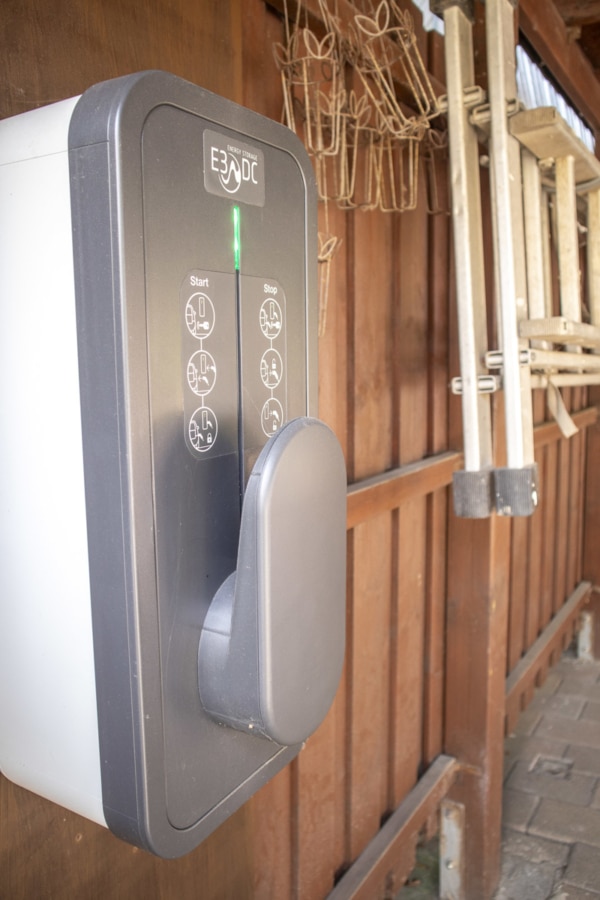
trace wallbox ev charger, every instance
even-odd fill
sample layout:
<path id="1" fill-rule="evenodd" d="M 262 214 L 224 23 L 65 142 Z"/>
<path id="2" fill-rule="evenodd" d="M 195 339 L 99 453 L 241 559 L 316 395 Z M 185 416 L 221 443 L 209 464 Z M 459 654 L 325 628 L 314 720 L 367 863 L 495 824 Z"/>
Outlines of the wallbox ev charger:
<path id="1" fill-rule="evenodd" d="M 1 343 L 0 448 L 0 768 L 8 778 L 110 828 L 123 838 L 167 858 L 187 853 L 293 757 L 325 716 L 337 688 L 344 652 L 346 478 L 341 450 L 331 431 L 317 419 L 316 190 L 308 156 L 290 130 L 166 73 L 146 72 L 95 85 L 79 97 L 0 122 L 0 339 Z"/>

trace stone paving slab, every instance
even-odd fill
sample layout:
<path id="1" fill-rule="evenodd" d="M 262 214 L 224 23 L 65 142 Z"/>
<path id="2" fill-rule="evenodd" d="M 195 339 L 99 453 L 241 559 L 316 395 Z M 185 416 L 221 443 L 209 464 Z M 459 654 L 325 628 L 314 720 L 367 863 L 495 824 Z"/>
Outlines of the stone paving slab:
<path id="1" fill-rule="evenodd" d="M 588 773 L 600 777 L 600 747 L 569 745 L 563 754 L 561 754 L 573 760 L 573 768 L 580 773 Z"/>
<path id="2" fill-rule="evenodd" d="M 581 714 L 581 718 L 587 720 L 591 720 L 595 721 L 600 722 L 600 702 L 588 700 L 585 704 L 584 708 Z"/>
<path id="3" fill-rule="evenodd" d="M 563 883 L 590 890 L 600 889 L 600 854 L 597 848 L 577 842 L 573 847 L 563 879 Z"/>
<path id="4" fill-rule="evenodd" d="M 600 810 L 577 806 L 556 800 L 543 798 L 539 803 L 528 825 L 528 832 L 547 838 L 572 843 L 583 841 L 600 849 Z"/>
<path id="5" fill-rule="evenodd" d="M 522 792 L 505 789 L 503 793 L 503 806 L 502 819 L 504 824 L 514 829 L 521 831 L 525 831 L 536 810 L 540 802 L 539 798 L 534 795 L 526 794 Z"/>
<path id="6" fill-rule="evenodd" d="M 588 806 L 592 800 L 597 779 L 593 776 L 570 771 L 564 776 L 557 776 L 538 771 L 526 762 L 517 762 L 506 784 L 507 789 L 521 791 L 543 797 L 559 800 L 579 806 Z"/>
<path id="7" fill-rule="evenodd" d="M 589 681 L 596 681 L 600 684 L 600 679 L 596 661 L 589 662 L 585 660 L 581 660 L 576 658 L 571 651 L 567 651 L 550 672 L 556 676 L 561 676 L 576 679 L 586 679 Z"/>
<path id="8" fill-rule="evenodd" d="M 533 734 L 539 724 L 541 719 L 541 715 L 539 711 L 529 708 L 521 713 L 513 733 L 520 736 L 529 736 Z"/>
<path id="9" fill-rule="evenodd" d="M 569 745 L 564 741 L 554 741 L 542 738 L 519 735 L 512 735 L 505 740 L 505 757 L 504 762 L 505 780 L 509 777 L 516 762 L 520 760 L 530 764 L 539 755 L 557 757 L 572 756 L 567 752 Z M 600 770 L 600 754 L 597 764 Z"/>
<path id="10" fill-rule="evenodd" d="M 549 863 L 534 864 L 520 857 L 503 854 L 500 886 L 495 895 L 494 900 L 546 900 L 552 894 L 557 872 L 555 866 Z"/>
<path id="11" fill-rule="evenodd" d="M 549 900 L 598 900 L 600 893 L 593 891 L 589 891 L 568 885 L 561 885 Z"/>
<path id="12" fill-rule="evenodd" d="M 524 857 L 532 863 L 549 863 L 557 867 L 562 867 L 566 866 L 570 852 L 570 845 L 529 834 L 515 831 L 509 828 L 504 828 L 502 838 L 502 850 L 504 855 Z"/>
<path id="13" fill-rule="evenodd" d="M 548 674 L 543 684 L 537 689 L 535 697 L 544 696 L 555 693 L 563 680 L 563 674 L 554 667 Z"/>
<path id="14" fill-rule="evenodd" d="M 560 688 L 561 693 L 567 695 L 571 693 L 590 700 L 600 701 L 600 684 L 591 681 L 587 678 L 581 677 L 582 678 L 567 677 L 564 681 Z"/>
<path id="15" fill-rule="evenodd" d="M 581 717 L 586 705 L 594 702 L 575 694 L 566 695 L 559 693 L 546 696 L 541 696 L 533 701 L 529 708 L 533 712 L 538 712 L 544 714 L 554 714 L 572 719 L 577 719 Z"/>
<path id="16" fill-rule="evenodd" d="M 600 748 L 600 722 L 589 721 L 582 719 L 575 721 L 565 717 L 553 715 L 542 715 L 534 730 L 536 737 L 561 741 L 568 741 L 573 744 L 595 747 Z"/>

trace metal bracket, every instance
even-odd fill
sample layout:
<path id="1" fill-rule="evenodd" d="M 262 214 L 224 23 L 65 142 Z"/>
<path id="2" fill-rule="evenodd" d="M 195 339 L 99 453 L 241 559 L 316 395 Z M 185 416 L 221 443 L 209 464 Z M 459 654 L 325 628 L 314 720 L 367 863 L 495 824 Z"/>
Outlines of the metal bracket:
<path id="1" fill-rule="evenodd" d="M 464 844 L 465 840 L 465 805 L 446 799 L 441 803 L 440 878 L 440 897 L 444 900 L 464 900 L 465 894 L 465 865 L 466 861 Z"/>
<path id="2" fill-rule="evenodd" d="M 584 611 L 580 617 L 580 627 L 577 636 L 577 658 L 586 662 L 591 662 L 595 661 L 594 650 L 594 616 L 592 612 Z"/>
<path id="3" fill-rule="evenodd" d="M 491 119 L 491 108 L 490 103 L 486 101 L 474 107 L 470 115 L 470 120 L 473 125 L 480 128 L 485 125 L 488 125 Z M 516 98 L 507 100 L 507 117 L 512 117 L 522 109 L 522 103 Z"/>
<path id="4" fill-rule="evenodd" d="M 500 376 L 492 375 L 479 375 L 477 378 L 477 389 L 479 394 L 491 394 L 501 389 L 501 380 Z M 451 380 L 451 392 L 455 395 L 462 395 L 463 391 L 463 379 L 459 375 Z"/>
<path id="5" fill-rule="evenodd" d="M 486 353 L 485 360 L 486 367 L 490 369 L 501 369 L 504 364 L 504 359 L 503 352 L 499 350 L 494 350 Z M 519 353 L 519 363 L 523 366 L 530 366 L 535 359 L 535 352 L 528 349 L 522 349 Z"/>
<path id="6" fill-rule="evenodd" d="M 463 104 L 467 109 L 479 107 L 486 104 L 486 94 L 483 88 L 477 85 L 473 85 L 468 87 L 463 88 Z M 444 94 L 438 97 L 437 106 L 441 115 L 448 112 L 448 96 Z"/>

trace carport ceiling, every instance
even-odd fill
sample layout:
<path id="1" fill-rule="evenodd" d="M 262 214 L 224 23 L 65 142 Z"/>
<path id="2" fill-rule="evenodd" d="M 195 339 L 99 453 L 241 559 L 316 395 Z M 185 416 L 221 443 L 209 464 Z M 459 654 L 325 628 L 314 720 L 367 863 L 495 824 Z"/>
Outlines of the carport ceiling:
<path id="1" fill-rule="evenodd" d="M 596 71 L 600 72 L 600 0 L 554 0 L 555 5 L 559 12 L 567 28 L 570 39 L 577 41 L 583 52 L 589 59 Z"/>

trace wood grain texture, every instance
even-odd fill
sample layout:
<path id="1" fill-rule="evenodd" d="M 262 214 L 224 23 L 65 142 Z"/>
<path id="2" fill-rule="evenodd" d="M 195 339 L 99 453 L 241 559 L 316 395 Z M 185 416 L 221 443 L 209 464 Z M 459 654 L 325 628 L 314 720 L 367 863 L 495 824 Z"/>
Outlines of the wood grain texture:
<path id="1" fill-rule="evenodd" d="M 507 670 L 510 671 L 520 658 L 525 647 L 526 633 L 527 600 L 528 534 L 528 520 L 524 518 L 515 518 L 511 525 L 510 598 L 508 628 L 508 645 Z"/>
<path id="2" fill-rule="evenodd" d="M 542 512 L 544 521 L 542 551 L 543 561 L 543 570 L 541 594 L 541 612 L 543 624 L 545 625 L 550 621 L 553 611 L 554 567 L 553 537 L 556 527 L 556 490 L 557 468 L 557 446 L 554 444 L 546 446 L 543 451 L 545 460 L 542 505 Z"/>
<path id="3" fill-rule="evenodd" d="M 249 826 L 246 808 L 242 809 L 193 852 L 180 860 L 163 860 L 120 841 L 107 830 L 61 807 L 16 786 L 0 776 L 0 897 L 12 900 L 70 900 L 74 897 L 113 900 L 142 897 L 154 900 L 171 897 L 193 900 L 198 896 L 198 885 L 219 887 L 212 896 L 249 898 L 253 896 L 247 835 Z"/>
<path id="4" fill-rule="evenodd" d="M 546 4 L 542 6 L 534 0 L 523 0 L 519 5 L 519 25 L 526 37 L 575 105 L 595 129 L 600 128 L 600 87 L 589 61 L 575 42 L 569 41 L 565 24 L 553 4 Z"/>
<path id="5" fill-rule="evenodd" d="M 398 808 L 387 821 L 377 836 L 367 846 L 351 870 L 344 876 L 330 895 L 328 900 L 369 900 L 393 889 L 395 885 L 390 885 L 389 873 L 396 867 L 409 838 L 415 839 L 429 817 L 436 811 L 458 774 L 458 767 L 454 759 L 441 754 L 431 765 L 418 784 L 406 797 Z"/>
<path id="6" fill-rule="evenodd" d="M 128 0 L 100 3 L 88 0 L 71 3 L 66 0 L 6 0 L 2 9 L 2 78 L 0 82 L 0 118 L 79 94 L 92 84 L 116 76 L 146 69 L 164 69 L 239 102 L 242 95 L 241 53 L 239 43 L 239 0 L 222 4 L 192 4 L 185 0 L 150 0 L 142 6 Z"/>
<path id="7" fill-rule="evenodd" d="M 345 738 L 349 743 L 348 791 L 348 858 L 354 859 L 379 829 L 381 817 L 388 807 L 388 780 L 390 644 L 389 635 L 391 608 L 391 575 L 392 569 L 391 516 L 384 514 L 354 529 L 353 613 L 348 645 L 350 673 L 348 702 L 350 707 L 349 732 Z"/>
<path id="8" fill-rule="evenodd" d="M 429 494 L 427 502 L 427 521 L 428 545 L 426 559 L 425 627 L 424 634 L 423 764 L 430 764 L 442 750 L 445 641 L 445 603 L 447 564 L 447 524 L 449 491 L 442 487 Z M 450 359 L 449 332 L 451 293 L 447 275 L 450 256 L 450 218 L 444 212 L 429 217 L 429 256 L 437 262 L 429 268 L 428 360 L 429 364 L 429 394 L 428 453 L 439 453 L 448 447 Z M 443 154 L 433 160 L 432 172 L 442 203 L 448 200 L 448 183 L 447 160 Z M 440 78 L 443 68 L 441 37 L 432 31 L 429 35 L 428 52 L 429 67 Z"/>
<path id="9" fill-rule="evenodd" d="M 506 659 L 506 628 L 508 601 L 508 583 L 507 579 L 510 529 L 506 521 L 493 519 L 478 523 L 472 520 L 455 520 L 450 527 L 449 544 L 445 750 L 472 770 L 463 776 L 451 796 L 466 805 L 469 824 L 466 836 L 466 853 L 469 860 L 465 897 L 473 898 L 490 896 L 498 880 L 503 766 L 504 678 Z M 468 584 L 462 573 L 469 571 Z"/>
<path id="10" fill-rule="evenodd" d="M 462 465 L 462 454 L 450 451 L 403 466 L 357 482 L 348 488 L 347 528 L 351 528 L 360 523 L 385 511 L 390 511 L 399 507 L 404 503 L 416 497 L 424 496 L 452 483 L 452 473 Z"/>
<path id="11" fill-rule="evenodd" d="M 392 596 L 392 515 L 383 513 L 354 529 L 352 589 L 348 642 L 348 707 L 346 808 L 348 817 L 346 827 L 348 860 L 353 860 L 379 829 L 381 816 L 388 806 L 388 779 L 390 644 L 389 636 Z M 353 387 L 348 396 L 351 434 L 349 438 L 349 476 L 353 480 L 367 477 L 390 468 L 393 462 L 392 434 L 394 381 L 393 376 L 393 291 L 389 276 L 392 260 L 392 228 L 389 218 L 381 214 L 353 214 L 348 234 L 348 278 L 353 283 L 349 293 L 349 362 Z"/>
<path id="12" fill-rule="evenodd" d="M 426 595 L 426 559 L 428 547 L 427 520 L 427 497 L 421 496 L 404 503 L 395 518 L 395 571 L 392 619 L 392 649 L 390 693 L 390 770 L 389 805 L 394 810 L 416 782 L 422 758 L 425 631 Z M 430 406 L 428 345 L 429 307 L 429 277 L 421 261 L 429 255 L 428 217 L 425 205 L 421 204 L 414 210 L 395 217 L 394 239 L 396 266 L 394 316 L 395 341 L 394 456 L 400 464 L 409 464 L 424 458 L 429 448 L 428 418 L 421 413 Z M 418 186 L 422 194 L 426 188 L 422 175 Z"/>

